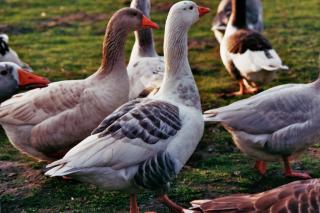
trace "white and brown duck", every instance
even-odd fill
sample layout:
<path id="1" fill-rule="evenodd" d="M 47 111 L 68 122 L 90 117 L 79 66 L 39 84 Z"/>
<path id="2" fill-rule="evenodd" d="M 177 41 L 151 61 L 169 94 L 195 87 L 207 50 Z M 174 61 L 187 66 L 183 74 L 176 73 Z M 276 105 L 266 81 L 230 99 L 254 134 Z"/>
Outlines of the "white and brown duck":
<path id="1" fill-rule="evenodd" d="M 197 6 L 193 1 L 182 1 L 172 6 L 167 19 L 165 30 L 164 48 L 165 68 L 164 80 L 157 95 L 146 98 L 133 100 L 123 105 L 110 115 L 93 131 L 92 135 L 73 148 L 60 160 L 47 166 L 51 169 L 45 174 L 51 176 L 66 176 L 96 185 L 107 190 L 118 190 L 125 191 L 131 194 L 130 203 L 130 212 L 135 213 L 139 212 L 135 195 L 142 190 L 152 190 L 158 192 L 162 202 L 169 206 L 173 212 L 182 212 L 183 208 L 171 201 L 165 193 L 169 183 L 181 170 L 194 151 L 202 136 L 204 128 L 204 124 L 201 112 L 200 96 L 188 61 L 188 32 L 191 26 L 198 21 L 201 16 L 210 11 L 206 8 Z"/>
<path id="2" fill-rule="evenodd" d="M 274 213 L 285 213 L 293 212 L 300 213 L 315 212 L 320 212 L 320 179 L 312 179 L 310 180 L 296 181 L 276 188 L 265 192 L 249 195 L 234 195 L 213 199 L 201 200 L 197 200 L 190 202 L 194 207 L 190 210 L 185 210 L 185 212 L 194 213 L 246 213 L 252 213 L 256 212 L 267 213 L 267 212 Z"/>
<path id="3" fill-rule="evenodd" d="M 221 0 L 218 6 L 217 10 L 217 14 L 214 19 L 212 25 L 212 31 L 213 31 L 218 42 L 221 43 L 228 23 L 232 12 L 232 0 Z M 257 31 L 261 33 L 262 32 L 264 27 L 263 20 L 263 8 L 261 0 L 247 0 L 246 3 L 246 22 L 249 29 Z"/>
<path id="4" fill-rule="evenodd" d="M 130 92 L 129 96 L 130 100 L 139 97 L 145 97 L 152 93 L 152 94 L 156 93 L 159 89 L 163 79 L 164 73 L 164 61 L 163 57 L 158 55 L 155 49 L 154 45 L 153 34 L 151 29 L 142 29 L 135 32 L 135 42 L 131 53 L 130 60 L 128 66 L 127 66 L 130 84 Z M 150 9 L 151 7 L 150 0 L 132 0 L 131 4 L 131 8 L 135 8 L 141 10 L 146 17 L 150 17 Z"/>
<path id="5" fill-rule="evenodd" d="M 36 159 L 50 161 L 61 158 L 67 151 L 89 135 L 94 128 L 108 115 L 113 112 L 116 108 L 128 101 L 129 87 L 129 81 L 125 61 L 125 42 L 128 34 L 134 30 L 151 27 L 158 28 L 158 26 L 143 15 L 140 11 L 130 8 L 124 8 L 115 13 L 110 20 L 107 27 L 103 44 L 102 59 L 101 65 L 97 72 L 85 79 L 81 80 L 69 80 L 52 83 L 47 87 L 30 91 L 14 97 L 1 104 L 0 111 L 0 123 L 3 127 L 11 143 L 22 152 Z"/>
<path id="6" fill-rule="evenodd" d="M 30 87 L 34 88 L 35 87 L 43 87 L 47 86 L 50 82 L 45 78 L 31 73 L 27 70 L 25 70 L 20 67 L 16 64 L 11 62 L 0 62 L 0 103 L 6 100 L 11 97 L 15 94 L 21 89 L 24 89 Z"/>
<path id="7" fill-rule="evenodd" d="M 227 26 L 226 31 L 220 46 L 220 54 L 224 65 L 233 78 L 239 82 L 240 91 L 230 94 L 233 95 L 239 95 L 256 93 L 259 89 L 259 86 L 270 82 L 274 78 L 275 72 L 280 69 L 288 69 L 288 67 L 282 64 L 282 61 L 267 39 L 262 35 L 259 32 L 249 29 L 246 20 L 246 0 L 232 0 L 232 13 Z"/>

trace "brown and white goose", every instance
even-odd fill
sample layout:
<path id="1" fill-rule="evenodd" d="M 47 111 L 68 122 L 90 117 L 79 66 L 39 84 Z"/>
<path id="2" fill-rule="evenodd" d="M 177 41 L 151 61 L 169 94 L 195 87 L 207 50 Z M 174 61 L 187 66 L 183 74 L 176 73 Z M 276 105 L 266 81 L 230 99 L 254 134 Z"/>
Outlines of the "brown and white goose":
<path id="1" fill-rule="evenodd" d="M 16 64 L 11 62 L 0 62 L 0 103 L 6 100 L 16 93 L 17 93 L 19 89 L 23 89 L 29 87 L 44 87 L 46 86 L 50 83 L 47 79 L 37 75 L 30 73 L 30 72 L 23 69 Z"/>
<path id="2" fill-rule="evenodd" d="M 266 174 L 266 161 L 283 161 L 285 168 L 285 175 L 288 176 L 302 178 L 311 178 L 307 173 L 291 171 L 289 160 L 296 157 L 312 145 L 319 142 L 320 138 L 320 116 L 320 75 L 317 81 L 307 84 L 288 84 L 275 87 L 244 100 L 238 101 L 230 105 L 216 109 L 205 111 L 204 118 L 206 122 L 214 122 L 221 123 L 229 132 L 238 148 L 243 152 L 256 160 L 256 167 L 261 174 Z"/>
<path id="3" fill-rule="evenodd" d="M 226 31 L 220 46 L 220 53 L 223 63 L 230 74 L 234 78 L 239 82 L 240 90 L 232 94 L 233 95 L 251 94 L 257 92 L 260 85 L 270 82 L 274 77 L 276 70 L 283 69 L 288 69 L 288 67 L 282 64 L 282 61 L 267 39 L 258 32 L 248 29 L 246 21 L 246 0 L 232 0 L 232 14 L 228 23 Z"/>
<path id="4" fill-rule="evenodd" d="M 11 143 L 22 152 L 36 159 L 50 161 L 61 158 L 68 150 L 88 136 L 93 129 L 108 115 L 122 104 L 128 101 L 129 83 L 125 61 L 125 53 L 124 48 L 127 35 L 134 30 L 149 27 L 157 28 L 158 26 L 143 15 L 140 11 L 130 8 L 124 8 L 115 13 L 110 20 L 107 28 L 103 45 L 102 62 L 98 71 L 89 77 L 83 80 L 71 80 L 52 83 L 48 87 L 21 94 L 1 104 L 0 111 L 0 123 L 3 127 Z"/>
<path id="5" fill-rule="evenodd" d="M 18 55 L 13 49 L 9 47 L 9 38 L 7 34 L 0 34 L 0 62 L 11 62 L 16 64 L 23 69 L 28 71 L 32 71 L 32 68 L 27 64 L 21 61 L 21 60 Z"/>
<path id="6" fill-rule="evenodd" d="M 234 195 L 208 200 L 195 200 L 190 203 L 195 207 L 191 210 L 187 210 L 184 212 L 205 213 L 219 213 L 223 212 L 227 213 L 247 213 L 262 212 L 260 213 L 268 212 L 272 213 L 291 212 L 301 213 L 314 212 L 320 212 L 320 179 L 312 179 L 310 180 L 296 181 L 276 188 L 265 192 L 251 195 Z"/>
<path id="7" fill-rule="evenodd" d="M 129 98 L 130 100 L 134 99 L 138 97 L 145 97 L 152 93 L 158 91 L 162 82 L 164 74 L 164 61 L 163 57 L 159 56 L 156 52 L 154 45 L 153 37 L 151 29 L 143 29 L 135 32 L 135 43 L 132 50 L 130 60 L 128 66 L 127 66 L 130 84 L 130 89 Z M 146 17 L 150 17 L 150 0 L 132 0 L 131 4 L 131 8 L 135 8 L 141 10 Z"/>
<path id="8" fill-rule="evenodd" d="M 217 14 L 214 19 L 212 25 L 212 31 L 213 31 L 218 42 L 221 43 L 230 17 L 232 12 L 232 0 L 221 0 L 220 4 L 218 6 L 217 10 Z M 247 27 L 252 30 L 259 31 L 257 32 L 262 32 L 264 27 L 263 20 L 263 9 L 261 0 L 247 0 L 246 5 L 246 19 Z"/>
<path id="9" fill-rule="evenodd" d="M 51 176 L 69 176 L 75 179 L 94 184 L 108 190 L 120 190 L 131 193 L 130 206 L 130 212 L 139 212 L 136 201 L 136 194 L 141 190 L 153 190 L 158 192 L 162 201 L 166 204 L 175 212 L 182 212 L 182 208 L 170 200 L 165 193 L 169 183 L 180 171 L 194 151 L 203 134 L 204 124 L 201 112 L 200 96 L 188 61 L 188 29 L 203 15 L 207 13 L 209 9 L 197 6 L 193 1 L 184 1 L 174 4 L 170 10 L 166 23 L 164 45 L 165 71 L 164 80 L 158 93 L 154 96 L 142 99 L 135 99 L 123 105 L 110 115 L 93 131 L 92 135 L 84 140 L 72 149 L 60 160 L 48 165 L 49 171 L 45 174 Z"/>

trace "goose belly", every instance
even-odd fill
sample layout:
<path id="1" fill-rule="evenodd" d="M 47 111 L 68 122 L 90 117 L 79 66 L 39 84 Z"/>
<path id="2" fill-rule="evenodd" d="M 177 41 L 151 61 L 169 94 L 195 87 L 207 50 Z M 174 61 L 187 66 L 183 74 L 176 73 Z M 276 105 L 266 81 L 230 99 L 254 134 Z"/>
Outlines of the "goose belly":
<path id="1" fill-rule="evenodd" d="M 79 170 L 72 174 L 72 178 L 76 179 L 80 181 L 96 185 L 107 190 L 114 191 L 112 190 L 131 192 L 135 192 L 139 189 L 133 184 L 133 179 L 138 170 L 138 166 L 127 167 L 129 168 L 117 169 L 113 169 L 110 167 L 98 167 L 84 168 Z"/>
<path id="2" fill-rule="evenodd" d="M 274 154 L 265 149 L 264 145 L 265 145 L 267 137 L 269 136 L 265 135 L 259 135 L 255 136 L 249 135 L 243 132 L 237 131 L 232 131 L 228 130 L 231 134 L 234 142 L 237 147 L 244 153 L 250 157 L 256 160 L 260 160 L 272 162 L 273 161 L 278 161 L 282 159 L 282 156 L 278 154 Z"/>

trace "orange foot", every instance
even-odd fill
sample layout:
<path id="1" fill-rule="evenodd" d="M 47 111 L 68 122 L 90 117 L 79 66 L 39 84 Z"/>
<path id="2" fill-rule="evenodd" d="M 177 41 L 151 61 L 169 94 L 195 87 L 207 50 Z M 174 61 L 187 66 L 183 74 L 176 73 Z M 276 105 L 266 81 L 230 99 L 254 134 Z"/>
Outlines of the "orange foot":
<path id="1" fill-rule="evenodd" d="M 255 164 L 254 168 L 258 170 L 258 171 L 261 175 L 265 175 L 267 170 L 267 166 L 265 161 L 259 160 L 257 160 Z"/>

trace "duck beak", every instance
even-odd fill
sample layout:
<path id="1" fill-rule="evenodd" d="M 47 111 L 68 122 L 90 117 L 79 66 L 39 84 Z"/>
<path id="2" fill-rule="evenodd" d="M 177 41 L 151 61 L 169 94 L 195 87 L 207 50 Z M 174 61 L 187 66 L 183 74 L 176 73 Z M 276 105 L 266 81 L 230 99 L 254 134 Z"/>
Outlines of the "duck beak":
<path id="1" fill-rule="evenodd" d="M 34 86 L 39 87 L 43 87 L 47 86 L 50 82 L 49 80 L 45 78 L 34 74 L 29 72 L 22 69 L 18 69 L 19 86 L 21 87 Z"/>
<path id="2" fill-rule="evenodd" d="M 198 9 L 199 13 L 199 17 L 201 17 L 210 12 L 210 9 L 205 7 L 199 6 Z"/>
<path id="3" fill-rule="evenodd" d="M 159 26 L 155 23 L 145 16 L 143 16 L 141 26 L 144 28 L 148 28 L 159 29 Z"/>

